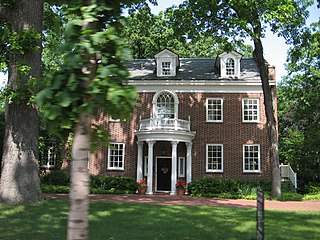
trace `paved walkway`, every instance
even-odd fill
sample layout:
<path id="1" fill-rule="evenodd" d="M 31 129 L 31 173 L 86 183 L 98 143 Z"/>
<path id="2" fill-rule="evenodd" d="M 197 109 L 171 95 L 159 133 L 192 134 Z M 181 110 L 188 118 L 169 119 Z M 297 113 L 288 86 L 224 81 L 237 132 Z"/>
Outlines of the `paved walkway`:
<path id="1" fill-rule="evenodd" d="M 233 199 L 220 199 L 214 198 L 192 197 L 187 196 L 181 197 L 161 194 L 151 195 L 126 194 L 122 195 L 108 194 L 89 194 L 90 201 L 95 202 L 105 202 L 128 203 L 141 203 L 148 204 L 171 205 L 200 206 L 219 206 L 234 207 L 251 208 L 255 208 L 257 204 L 255 200 Z M 284 210 L 293 210 L 316 211 L 320 211 L 320 201 L 275 201 L 265 200 L 265 209 Z M 45 197 L 55 199 L 61 199 L 68 200 L 68 194 L 46 194 Z"/>

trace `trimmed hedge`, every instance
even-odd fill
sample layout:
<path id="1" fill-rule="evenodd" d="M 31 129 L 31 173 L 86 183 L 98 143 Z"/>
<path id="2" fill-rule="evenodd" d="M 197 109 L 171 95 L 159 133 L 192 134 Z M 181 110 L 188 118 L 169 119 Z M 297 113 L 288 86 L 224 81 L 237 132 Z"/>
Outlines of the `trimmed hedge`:
<path id="1" fill-rule="evenodd" d="M 59 170 L 53 170 L 47 174 L 41 175 L 40 179 L 42 184 L 50 185 L 69 186 L 70 182 L 70 176 L 68 172 L 67 171 Z"/>
<path id="2" fill-rule="evenodd" d="M 121 177 L 117 176 L 113 177 L 109 176 L 90 176 L 90 188 L 93 189 L 102 189 L 110 191 L 120 191 L 135 192 L 137 189 L 136 182 L 134 178 L 128 177 Z"/>
<path id="3" fill-rule="evenodd" d="M 271 181 L 265 180 L 256 181 L 252 180 L 244 180 L 226 179 L 205 177 L 193 181 L 193 182 L 189 183 L 188 188 L 192 196 L 213 197 L 218 197 L 237 198 L 241 198 L 241 196 L 255 196 L 258 188 L 263 191 L 270 192 L 271 188 Z"/>
<path id="4" fill-rule="evenodd" d="M 102 194 L 113 193 L 121 194 L 122 193 L 134 193 L 137 189 L 136 182 L 134 178 L 126 177 L 99 176 L 90 176 L 90 193 Z M 47 174 L 41 176 L 41 184 L 42 192 L 47 193 L 69 193 L 70 178 L 69 173 L 65 171 L 61 170 L 54 170 Z"/>

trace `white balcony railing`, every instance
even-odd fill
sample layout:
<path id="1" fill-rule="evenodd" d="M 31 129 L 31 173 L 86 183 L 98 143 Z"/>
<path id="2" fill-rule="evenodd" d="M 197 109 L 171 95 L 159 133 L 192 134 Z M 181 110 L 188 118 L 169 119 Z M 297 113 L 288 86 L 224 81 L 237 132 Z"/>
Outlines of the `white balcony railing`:
<path id="1" fill-rule="evenodd" d="M 161 118 L 151 118 L 149 119 L 144 119 L 140 120 L 139 129 L 141 131 L 163 130 L 167 130 L 184 131 L 190 131 L 190 121 L 186 120 L 179 119 Z"/>
<path id="2" fill-rule="evenodd" d="M 287 179 L 291 181 L 295 188 L 297 188 L 297 175 L 293 170 L 290 165 L 285 165 L 281 164 L 280 166 L 280 170 L 281 178 L 283 179 Z"/>

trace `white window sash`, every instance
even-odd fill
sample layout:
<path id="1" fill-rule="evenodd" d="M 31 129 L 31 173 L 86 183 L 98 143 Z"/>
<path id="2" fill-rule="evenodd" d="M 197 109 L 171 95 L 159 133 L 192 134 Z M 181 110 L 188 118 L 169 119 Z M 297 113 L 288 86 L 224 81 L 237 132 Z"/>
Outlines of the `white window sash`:
<path id="1" fill-rule="evenodd" d="M 179 157 L 178 160 L 178 177 L 182 178 L 185 177 L 185 157 Z"/>
<path id="2" fill-rule="evenodd" d="M 223 109 L 224 111 L 223 107 L 224 109 L 223 103 L 223 99 L 221 98 L 207 98 L 206 101 L 206 121 L 209 122 L 223 122 Z M 211 100 L 220 100 L 221 108 L 221 119 L 217 120 L 213 120 L 209 119 L 209 101 Z"/>
<path id="3" fill-rule="evenodd" d="M 261 166 L 260 149 L 260 144 L 244 144 L 243 147 L 243 172 L 250 173 L 260 173 L 261 171 Z M 245 148 L 248 147 L 254 147 L 257 146 L 258 148 L 257 152 L 258 152 L 257 162 L 258 166 L 258 168 L 259 169 L 255 170 L 246 169 L 246 159 L 245 155 L 246 153 Z"/>
<path id="4" fill-rule="evenodd" d="M 108 148 L 108 170 L 124 170 L 124 165 L 125 149 L 125 144 L 123 143 L 119 143 L 111 142 Z M 122 151 L 122 155 L 113 156 L 116 157 L 120 157 L 122 159 L 121 163 L 122 161 L 122 165 L 121 167 L 117 167 L 111 166 L 111 152 L 113 145 L 117 145 L 118 146 L 122 145 L 123 146 Z M 117 147 L 116 149 L 118 149 Z"/>
<path id="5" fill-rule="evenodd" d="M 222 173 L 224 170 L 224 157 L 223 144 L 206 144 L 206 172 L 217 172 Z M 209 153 L 208 151 L 210 146 L 220 146 L 221 148 L 221 169 L 209 169 L 209 158 L 208 153 Z"/>

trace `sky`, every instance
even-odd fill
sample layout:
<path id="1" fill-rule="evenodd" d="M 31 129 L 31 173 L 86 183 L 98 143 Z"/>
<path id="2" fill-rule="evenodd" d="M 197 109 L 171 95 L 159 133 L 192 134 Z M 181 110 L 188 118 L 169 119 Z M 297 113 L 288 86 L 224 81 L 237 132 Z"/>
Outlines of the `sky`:
<path id="1" fill-rule="evenodd" d="M 284 39 L 276 35 L 269 31 L 266 32 L 266 38 L 261 41 L 263 41 L 264 51 L 265 58 L 268 63 L 276 67 L 276 79 L 281 81 L 282 76 L 286 76 L 286 71 L 284 65 L 286 61 L 287 55 L 287 51 L 290 46 L 286 45 Z M 173 5 L 177 6 L 184 1 L 182 0 L 158 0 L 158 6 L 150 5 L 153 14 L 157 14 L 161 11 Z M 308 23 L 318 21 L 320 14 L 320 9 L 317 9 L 316 4 L 315 4 L 309 9 L 310 13 L 310 17 L 307 21 Z M 0 72 L 0 86 L 2 86 L 7 82 L 6 77 Z"/>

